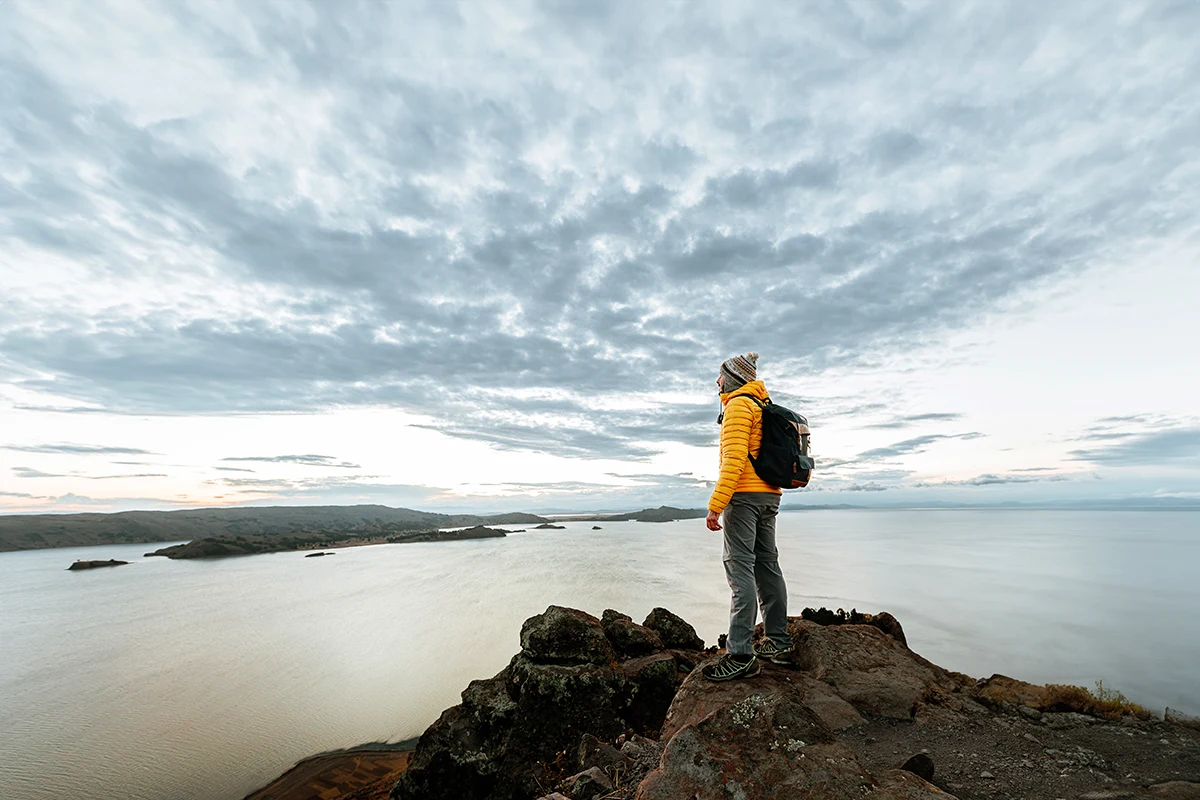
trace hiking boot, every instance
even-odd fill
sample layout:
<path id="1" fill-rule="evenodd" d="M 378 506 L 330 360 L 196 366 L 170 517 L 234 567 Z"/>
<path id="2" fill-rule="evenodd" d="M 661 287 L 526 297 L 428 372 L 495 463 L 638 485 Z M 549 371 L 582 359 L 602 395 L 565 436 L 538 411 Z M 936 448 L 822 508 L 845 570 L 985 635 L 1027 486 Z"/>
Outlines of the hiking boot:
<path id="1" fill-rule="evenodd" d="M 758 661 L 754 656 L 750 656 L 747 662 L 738 662 L 733 656 L 726 654 L 718 662 L 703 667 L 702 672 L 703 677 L 711 681 L 718 682 L 740 678 L 751 677 L 760 673 L 761 667 Z"/>
<path id="2" fill-rule="evenodd" d="M 770 661 L 777 664 L 790 664 L 793 651 L 791 647 L 785 648 L 779 648 L 771 639 L 767 639 L 753 647 L 754 654 L 759 657 Z"/>

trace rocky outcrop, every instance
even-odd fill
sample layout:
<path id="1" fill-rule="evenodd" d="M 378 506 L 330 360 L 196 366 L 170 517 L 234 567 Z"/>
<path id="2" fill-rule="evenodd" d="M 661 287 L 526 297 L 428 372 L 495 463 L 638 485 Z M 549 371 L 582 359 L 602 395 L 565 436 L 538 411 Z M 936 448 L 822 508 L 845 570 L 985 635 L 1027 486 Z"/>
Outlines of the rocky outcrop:
<path id="1" fill-rule="evenodd" d="M 641 626 L 617 611 L 607 610 L 600 619 L 574 609 L 552 606 L 522 626 L 520 654 L 494 679 L 471 682 L 460 705 L 447 711 L 420 739 L 411 767 L 392 792 L 392 798 L 607 800 L 815 800 L 852 797 L 873 800 L 929 800 L 994 796 L 1044 800 L 1060 797 L 1117 798 L 1192 797 L 1199 786 L 1188 781 L 1200 777 L 1200 731 L 1125 714 L 1111 722 L 1065 707 L 1061 687 L 1040 687 L 998 675 L 980 681 L 943 669 L 912 652 L 892 615 L 854 615 L 858 622 L 789 618 L 794 649 L 790 664 L 763 663 L 758 677 L 715 684 L 702 678 L 701 666 L 721 653 L 706 650 L 692 627 L 666 609 L 655 608 Z"/>
<path id="2" fill-rule="evenodd" d="M 577 610 L 554 606 L 526 621 L 521 630 L 521 651 L 504 670 L 491 679 L 473 681 L 462 695 L 462 703 L 446 711 L 420 738 L 411 766 L 390 795 L 397 800 L 465 800 L 478 799 L 513 800 L 537 797 L 581 772 L 578 754 L 586 735 L 604 743 L 631 732 L 657 737 L 668 708 L 688 670 L 703 657 L 703 653 L 668 650 L 649 632 L 616 612 L 608 613 L 608 629 L 598 618 Z M 590 786 L 603 786 L 603 781 L 591 780 Z"/>

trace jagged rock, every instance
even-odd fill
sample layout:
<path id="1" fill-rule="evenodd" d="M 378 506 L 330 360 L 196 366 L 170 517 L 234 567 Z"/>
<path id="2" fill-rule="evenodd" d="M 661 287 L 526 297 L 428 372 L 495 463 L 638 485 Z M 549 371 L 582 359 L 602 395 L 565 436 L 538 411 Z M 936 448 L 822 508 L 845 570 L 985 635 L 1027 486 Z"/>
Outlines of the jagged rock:
<path id="1" fill-rule="evenodd" d="M 677 659 L 683 654 L 665 651 L 618 663 L 599 620 L 583 612 L 552 606 L 545 613 L 526 621 L 521 634 L 522 650 L 501 673 L 491 679 L 472 682 L 463 693 L 463 703 L 445 712 L 420 738 L 410 766 L 392 791 L 394 800 L 523 800 L 543 793 L 538 787 L 555 785 L 568 773 L 585 733 L 606 742 L 627 731 L 657 732 L 681 679 Z"/>
<path id="2" fill-rule="evenodd" d="M 592 530 L 600 530 L 602 529 L 601 526 L 595 525 L 596 526 L 592 526 Z"/>
<path id="3" fill-rule="evenodd" d="M 567 779 L 567 783 L 570 787 L 570 794 L 571 800 L 592 800 L 599 795 L 613 791 L 613 783 L 599 767 L 592 767 Z"/>
<path id="4" fill-rule="evenodd" d="M 674 800 L 682 797 L 697 800 L 724 800 L 731 797 L 783 800 L 815 800 L 861 796 L 873 787 L 873 782 L 848 747 L 835 741 L 834 734 L 813 711 L 804 706 L 800 691 L 784 670 L 772 670 L 754 679 L 717 684 L 708 683 L 696 669 L 684 682 L 679 695 L 693 698 L 713 694 L 706 702 L 674 703 L 664 730 L 664 740 L 670 734 L 658 768 L 651 772 L 638 787 L 636 800 Z"/>
<path id="5" fill-rule="evenodd" d="M 645 734 L 656 735 L 683 679 L 677 667 L 676 659 L 671 653 L 663 652 L 628 661 L 621 665 L 621 672 L 625 675 L 629 689 L 624 715 L 630 727 Z"/>
<path id="6" fill-rule="evenodd" d="M 571 798 L 568 798 L 564 795 L 558 792 L 554 792 L 550 794 L 542 796 L 537 800 L 571 800 Z"/>
<path id="7" fill-rule="evenodd" d="M 577 751 L 577 764 L 581 772 L 594 767 L 605 769 L 627 766 L 631 759 L 611 744 L 602 741 L 590 734 L 584 734 Z"/>
<path id="8" fill-rule="evenodd" d="M 913 773 L 929 783 L 933 781 L 935 766 L 931 757 L 925 753 L 918 753 L 906 760 L 899 768 L 899 769 Z"/>
<path id="9" fill-rule="evenodd" d="M 823 626 L 840 625 L 871 625 L 878 628 L 907 647 L 906 637 L 898 620 L 891 614 L 887 612 L 876 614 L 859 613 L 855 608 L 848 613 L 839 608 L 836 613 L 823 607 L 816 610 L 809 608 L 802 609 L 801 619 L 813 622 Z"/>
<path id="10" fill-rule="evenodd" d="M 849 624 L 829 626 L 789 617 L 789 631 L 794 639 L 794 664 L 831 686 L 838 696 L 850 703 L 861 713 L 900 719 L 911 719 L 922 699 L 938 689 L 951 693 L 959 685 L 952 674 L 915 654 L 902 643 L 873 626 Z"/>
<path id="11" fill-rule="evenodd" d="M 616 660 L 616 655 L 598 619 L 582 611 L 551 605 L 543 614 L 527 619 L 521 628 L 521 644 L 523 652 L 528 658 L 540 663 L 594 664 L 610 664 Z"/>
<path id="12" fill-rule="evenodd" d="M 666 648 L 690 650 L 704 650 L 704 643 L 697 635 L 693 626 L 668 610 L 663 608 L 654 608 L 641 625 L 656 632 Z"/>
<path id="13" fill-rule="evenodd" d="M 648 655 L 664 649 L 663 641 L 655 631 L 633 622 L 628 616 L 609 609 L 604 611 L 601 620 L 602 627 L 609 641 L 617 652 L 626 657 L 636 657 Z"/>

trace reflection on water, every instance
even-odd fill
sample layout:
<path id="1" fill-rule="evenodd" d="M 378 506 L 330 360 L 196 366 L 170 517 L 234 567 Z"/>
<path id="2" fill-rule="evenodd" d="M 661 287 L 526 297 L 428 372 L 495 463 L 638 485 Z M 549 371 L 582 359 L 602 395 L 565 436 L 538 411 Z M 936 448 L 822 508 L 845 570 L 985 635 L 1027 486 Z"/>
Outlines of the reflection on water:
<path id="1" fill-rule="evenodd" d="M 353 548 L 317 560 L 296 553 L 201 561 L 142 559 L 153 546 L 141 545 L 0 554 L 0 785 L 13 800 L 62 797 L 237 798 L 278 775 L 299 758 L 325 749 L 418 735 L 475 678 L 493 675 L 516 653 L 521 621 L 552 603 L 579 607 L 597 615 L 611 606 L 640 620 L 653 606 L 665 606 L 692 622 L 707 642 L 724 630 L 728 593 L 720 560 L 720 535 L 691 520 L 668 524 L 608 523 L 593 533 L 590 523 L 567 523 L 567 531 L 532 531 L 500 539 Z M 780 550 L 794 614 L 807 605 L 891 611 L 901 620 L 913 649 L 945 667 L 980 677 L 998 672 L 1038 682 L 1094 683 L 1098 678 L 1147 706 L 1200 713 L 1193 666 L 1200 662 L 1200 514 L 1190 512 L 898 511 L 788 511 L 780 516 Z M 65 568 L 77 558 L 133 560 L 130 565 L 71 574 Z"/>

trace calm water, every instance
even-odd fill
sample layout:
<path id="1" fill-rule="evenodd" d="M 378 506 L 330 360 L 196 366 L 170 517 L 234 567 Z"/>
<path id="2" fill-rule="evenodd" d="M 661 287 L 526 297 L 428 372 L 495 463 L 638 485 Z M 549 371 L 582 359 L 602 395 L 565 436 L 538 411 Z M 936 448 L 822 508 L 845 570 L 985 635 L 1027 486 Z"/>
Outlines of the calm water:
<path id="1" fill-rule="evenodd" d="M 697 520 L 667 524 L 611 523 L 592 533 L 590 523 L 567 523 L 568 530 L 531 532 L 497 540 L 362 547 L 315 560 L 291 553 L 206 561 L 142 559 L 154 546 L 138 545 L 0 554 L 0 796 L 7 798 L 239 798 L 313 752 L 370 741 L 407 738 L 421 733 L 473 678 L 492 676 L 517 652 L 520 622 L 555 602 L 599 614 L 610 606 L 639 619 L 659 604 L 689 619 L 709 643 L 723 631 L 728 600 L 718 537 Z M 896 511 L 788 511 L 780 517 L 780 551 L 795 614 L 806 605 L 892 611 L 902 622 L 914 650 L 946 667 L 977 676 L 999 672 L 1034 681 L 1092 685 L 1099 679 L 1147 706 L 1200 713 L 1200 512 Z M 64 571 L 75 558 L 135 560 L 130 566 L 75 573 Z"/>

